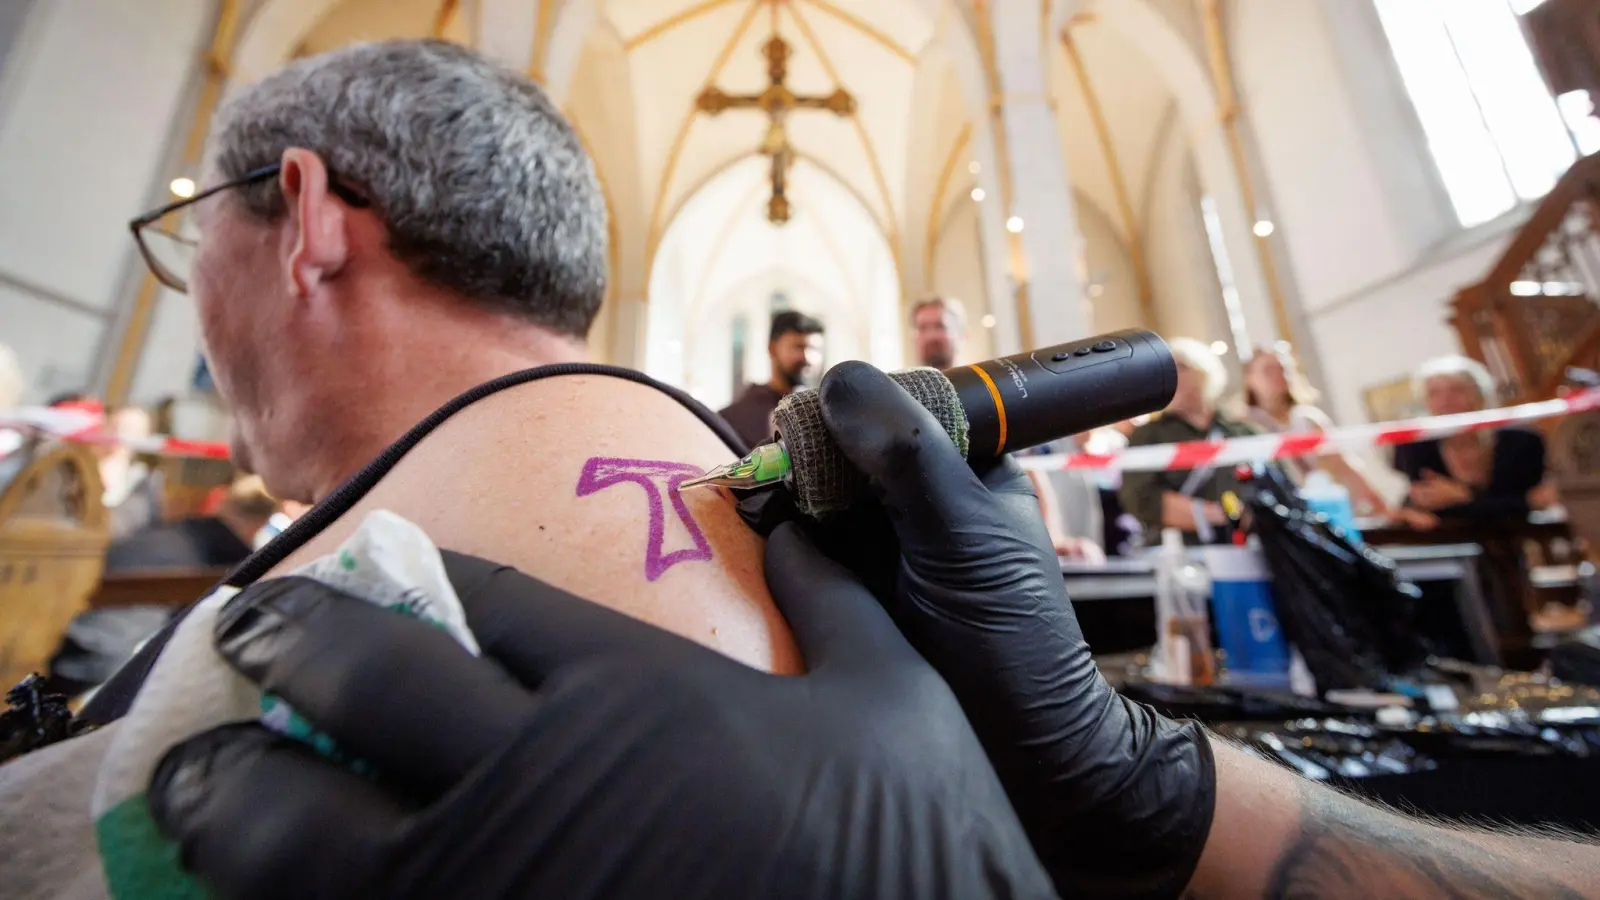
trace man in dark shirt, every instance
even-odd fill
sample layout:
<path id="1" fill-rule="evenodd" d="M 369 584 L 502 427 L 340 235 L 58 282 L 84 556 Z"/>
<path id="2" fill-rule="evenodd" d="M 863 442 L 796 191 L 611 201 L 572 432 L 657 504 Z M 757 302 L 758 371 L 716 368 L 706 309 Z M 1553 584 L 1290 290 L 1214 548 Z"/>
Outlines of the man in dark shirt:
<path id="1" fill-rule="evenodd" d="M 785 311 L 773 315 L 769 337 L 768 351 L 772 374 L 767 384 L 750 384 L 732 404 L 719 412 L 746 444 L 752 446 L 766 442 L 773 436 L 772 414 L 780 400 L 803 384 L 807 376 L 820 366 L 822 350 L 823 328 L 819 321 L 796 311 Z"/>

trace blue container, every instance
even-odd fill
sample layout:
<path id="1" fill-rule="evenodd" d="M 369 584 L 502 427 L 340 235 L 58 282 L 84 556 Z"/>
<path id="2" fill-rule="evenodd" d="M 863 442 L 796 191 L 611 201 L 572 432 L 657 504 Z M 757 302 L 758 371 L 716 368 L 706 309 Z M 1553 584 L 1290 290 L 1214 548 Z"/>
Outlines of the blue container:
<path id="1" fill-rule="evenodd" d="M 1324 515 L 1332 526 L 1342 529 L 1346 539 L 1354 546 L 1361 546 L 1363 542 L 1361 534 L 1357 528 L 1354 510 L 1348 490 L 1334 481 L 1327 473 L 1321 470 L 1315 470 L 1308 475 L 1298 493 L 1311 511 Z"/>
<path id="2" fill-rule="evenodd" d="M 1227 654 L 1228 681 L 1241 686 L 1288 689 L 1291 655 L 1277 619 L 1269 574 L 1260 551 L 1251 547 L 1206 547 L 1203 552 L 1212 583 L 1212 618 L 1220 646 Z"/>

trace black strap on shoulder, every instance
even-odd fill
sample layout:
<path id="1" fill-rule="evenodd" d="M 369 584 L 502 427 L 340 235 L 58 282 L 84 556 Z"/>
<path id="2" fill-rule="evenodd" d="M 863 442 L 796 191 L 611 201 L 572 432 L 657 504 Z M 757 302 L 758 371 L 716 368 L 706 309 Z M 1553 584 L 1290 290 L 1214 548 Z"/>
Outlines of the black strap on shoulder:
<path id="1" fill-rule="evenodd" d="M 619 378 L 659 390 L 687 408 L 723 441 L 734 454 L 742 456 L 749 449 L 727 423 L 684 391 L 661 383 L 637 370 L 592 363 L 564 363 L 533 368 L 505 375 L 466 391 L 432 413 L 274 539 L 230 571 L 221 584 L 242 587 L 250 585 L 355 505 L 413 448 L 454 414 L 482 399 L 506 389 L 541 379 L 577 375 L 594 375 Z M 150 638 L 128 662 L 90 698 L 76 718 L 89 725 L 104 725 L 125 715 L 160 653 L 192 606 L 179 611 L 160 632 Z"/>

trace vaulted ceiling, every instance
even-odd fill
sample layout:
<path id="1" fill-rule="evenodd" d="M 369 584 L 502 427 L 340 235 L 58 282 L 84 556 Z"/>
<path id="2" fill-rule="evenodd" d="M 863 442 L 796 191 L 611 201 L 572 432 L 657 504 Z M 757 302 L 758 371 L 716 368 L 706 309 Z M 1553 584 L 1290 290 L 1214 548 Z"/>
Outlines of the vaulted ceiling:
<path id="1" fill-rule="evenodd" d="M 756 264 L 749 255 L 782 256 L 784 241 L 806 243 L 799 231 L 835 235 L 835 251 L 813 264 L 827 268 L 854 254 L 862 221 L 873 223 L 900 265 L 928 255 L 946 220 L 986 181 L 977 170 L 976 129 L 970 101 L 939 46 L 949 29 L 959 27 L 961 4 L 906 0 L 568 0 L 545 9 L 508 0 L 270 0 L 268 4 L 325 7 L 295 47 L 299 53 L 319 52 L 357 40 L 432 34 L 467 43 L 531 49 L 580 8 L 583 49 L 569 49 L 574 80 L 555 89 L 583 131 L 628 221 L 621 224 L 624 266 L 640 273 L 640 291 L 670 225 L 679 221 L 721 249 L 694 255 L 708 265 L 743 268 Z M 1192 8 L 1188 0 L 1082 0 L 1070 21 L 1076 60 L 1055 34 L 1049 39 L 1048 87 L 1059 113 L 1061 147 L 1074 193 L 1114 226 L 1118 240 L 1136 240 L 1152 174 L 1169 137 L 1182 138 L 1168 84 L 1146 48 L 1094 14 L 1131 1 L 1159 16 L 1179 16 Z M 844 118 L 819 109 L 792 112 L 787 134 L 803 164 L 794 171 L 795 234 L 763 233 L 765 167 L 752 163 L 770 121 L 758 109 L 733 109 L 711 116 L 696 109 L 695 98 L 708 85 L 739 95 L 759 93 L 769 83 L 762 46 L 776 34 L 791 46 L 786 85 L 798 95 L 821 96 L 843 88 L 855 97 L 856 113 Z M 560 51 L 545 47 L 524 61 L 535 75 Z M 714 185 L 722 205 L 689 202 Z M 689 281 L 706 286 L 727 280 L 701 271 Z M 515 21 L 520 36 L 497 34 L 500 24 Z M 916 283 L 920 273 L 899 272 Z"/>
<path id="2" fill-rule="evenodd" d="M 904 205 L 911 91 L 916 57 L 933 34 L 933 26 L 918 7 L 905 0 L 805 0 L 778 5 L 761 0 L 609 0 L 604 11 L 626 46 L 637 109 L 637 132 L 644 187 L 669 211 L 719 170 L 757 149 L 767 128 L 768 118 L 756 110 L 731 110 L 716 116 L 698 114 L 692 100 L 708 83 L 734 94 L 759 93 L 768 83 L 762 45 L 776 33 L 792 47 L 787 84 L 798 95 L 823 96 L 841 87 L 854 95 L 859 113 L 848 118 L 809 109 L 791 114 L 789 136 L 799 155 L 843 181 L 883 225 L 893 228 Z"/>

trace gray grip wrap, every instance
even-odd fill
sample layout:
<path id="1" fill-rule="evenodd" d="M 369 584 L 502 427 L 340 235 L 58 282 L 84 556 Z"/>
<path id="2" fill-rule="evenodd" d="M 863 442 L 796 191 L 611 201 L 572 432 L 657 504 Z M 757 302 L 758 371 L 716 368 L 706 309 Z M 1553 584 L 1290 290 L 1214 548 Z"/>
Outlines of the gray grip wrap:
<path id="1" fill-rule="evenodd" d="M 772 418 L 791 460 L 792 495 L 797 507 L 803 514 L 817 518 L 846 510 L 866 494 L 867 480 L 845 458 L 836 446 L 823 421 L 818 392 L 809 390 L 792 393 L 779 402 Z M 943 373 L 934 368 L 915 368 L 888 374 L 891 378 L 933 415 L 964 457 L 968 454 L 968 421 L 955 388 Z"/>

